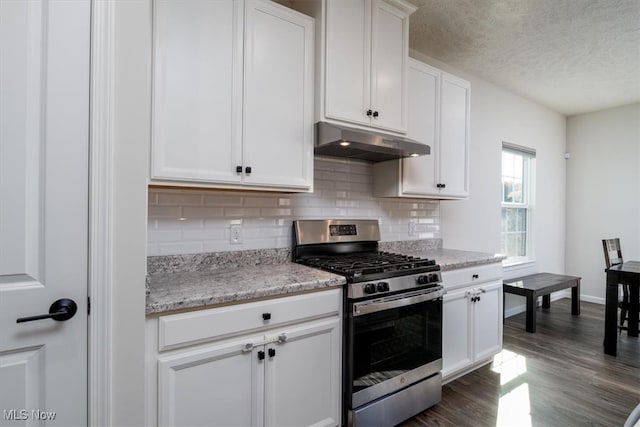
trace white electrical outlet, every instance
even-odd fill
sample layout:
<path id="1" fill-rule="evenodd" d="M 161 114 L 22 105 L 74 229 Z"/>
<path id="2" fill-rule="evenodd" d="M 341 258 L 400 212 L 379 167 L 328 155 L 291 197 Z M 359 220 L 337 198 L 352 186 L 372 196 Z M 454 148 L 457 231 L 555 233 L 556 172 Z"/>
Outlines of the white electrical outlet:
<path id="1" fill-rule="evenodd" d="M 418 234 L 417 229 L 417 224 L 415 223 L 409 223 L 408 226 L 409 230 L 408 231 L 408 235 L 410 236 L 414 236 Z"/>
<path id="2" fill-rule="evenodd" d="M 241 244 L 242 242 L 242 226 L 240 225 L 231 225 L 230 228 L 230 244 Z"/>

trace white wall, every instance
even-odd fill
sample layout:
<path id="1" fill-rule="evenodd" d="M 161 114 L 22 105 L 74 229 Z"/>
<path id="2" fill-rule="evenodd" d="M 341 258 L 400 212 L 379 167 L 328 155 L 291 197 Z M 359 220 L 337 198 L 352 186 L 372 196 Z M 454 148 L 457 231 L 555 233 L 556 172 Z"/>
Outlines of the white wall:
<path id="1" fill-rule="evenodd" d="M 601 239 L 620 237 L 624 260 L 640 260 L 640 103 L 597 112 L 568 117 L 567 136 L 567 148 L 572 158 L 568 159 L 567 180 L 567 233 L 566 256 L 567 274 L 582 276 L 581 288 L 582 294 L 594 302 L 604 303 L 605 289 L 604 257 Z"/>
<path id="2" fill-rule="evenodd" d="M 145 420 L 145 327 L 146 222 L 147 218 L 146 207 L 150 130 L 150 101 L 151 5 L 150 0 L 130 0 L 116 3 L 115 18 L 116 38 L 114 48 L 115 91 L 114 96 L 114 135 L 113 216 L 112 327 L 112 394 L 111 423 L 115 426 L 142 426 Z"/>
<path id="3" fill-rule="evenodd" d="M 441 201 L 441 232 L 443 247 L 496 253 L 500 252 L 501 146 L 504 141 L 531 148 L 536 149 L 536 187 L 533 231 L 535 263 L 519 269 L 504 272 L 505 278 L 540 272 L 564 273 L 565 265 L 564 253 L 565 235 L 565 158 L 566 118 L 562 115 L 522 97 L 414 51 L 410 51 L 412 57 L 471 81 L 470 180 L 470 197 L 464 201 Z M 518 311 L 524 303 L 524 299 L 508 295 L 507 302 L 507 313 Z"/>

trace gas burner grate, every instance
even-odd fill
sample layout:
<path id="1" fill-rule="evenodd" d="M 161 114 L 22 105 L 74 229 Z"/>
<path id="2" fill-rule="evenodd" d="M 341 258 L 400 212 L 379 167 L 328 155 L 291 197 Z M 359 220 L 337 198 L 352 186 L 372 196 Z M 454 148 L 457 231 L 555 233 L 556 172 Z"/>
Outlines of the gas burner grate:
<path id="1" fill-rule="evenodd" d="M 377 252 L 371 252 L 325 256 L 304 259 L 304 263 L 307 265 L 346 275 L 350 277 L 358 277 L 371 274 L 404 271 L 408 274 L 413 270 L 435 265 L 435 261 L 411 256 L 379 251 Z"/>

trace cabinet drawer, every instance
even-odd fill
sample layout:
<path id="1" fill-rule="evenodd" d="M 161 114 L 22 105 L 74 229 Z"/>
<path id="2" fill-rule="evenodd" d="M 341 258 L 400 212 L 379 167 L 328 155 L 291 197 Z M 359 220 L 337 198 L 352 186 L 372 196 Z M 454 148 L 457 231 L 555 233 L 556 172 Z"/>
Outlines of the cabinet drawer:
<path id="1" fill-rule="evenodd" d="M 188 345 L 226 338 L 305 320 L 330 316 L 339 314 L 341 305 L 341 289 L 334 289 L 328 291 L 299 295 L 268 300 L 165 316 L 161 316 L 158 320 L 158 350 L 162 351 Z"/>
<path id="2" fill-rule="evenodd" d="M 501 278 L 502 274 L 502 267 L 500 263 L 492 263 L 483 265 L 446 271 L 442 271 L 442 282 L 444 287 L 449 290 L 464 286 L 474 285 Z"/>

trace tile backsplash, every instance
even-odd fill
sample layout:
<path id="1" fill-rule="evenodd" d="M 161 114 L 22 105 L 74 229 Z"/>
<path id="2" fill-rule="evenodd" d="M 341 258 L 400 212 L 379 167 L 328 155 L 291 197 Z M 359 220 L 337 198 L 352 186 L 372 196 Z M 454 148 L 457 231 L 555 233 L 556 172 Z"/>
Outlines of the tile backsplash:
<path id="1" fill-rule="evenodd" d="M 372 164 L 360 161 L 323 157 L 315 157 L 314 193 L 284 193 L 239 191 L 235 192 L 206 190 L 149 188 L 148 225 L 148 256 L 290 247 L 292 240 L 292 221 L 296 219 L 319 219 L 340 218 L 379 219 L 382 241 L 411 240 L 440 237 L 439 200 L 372 197 Z M 230 244 L 230 229 L 232 225 L 240 225 L 242 244 Z"/>

